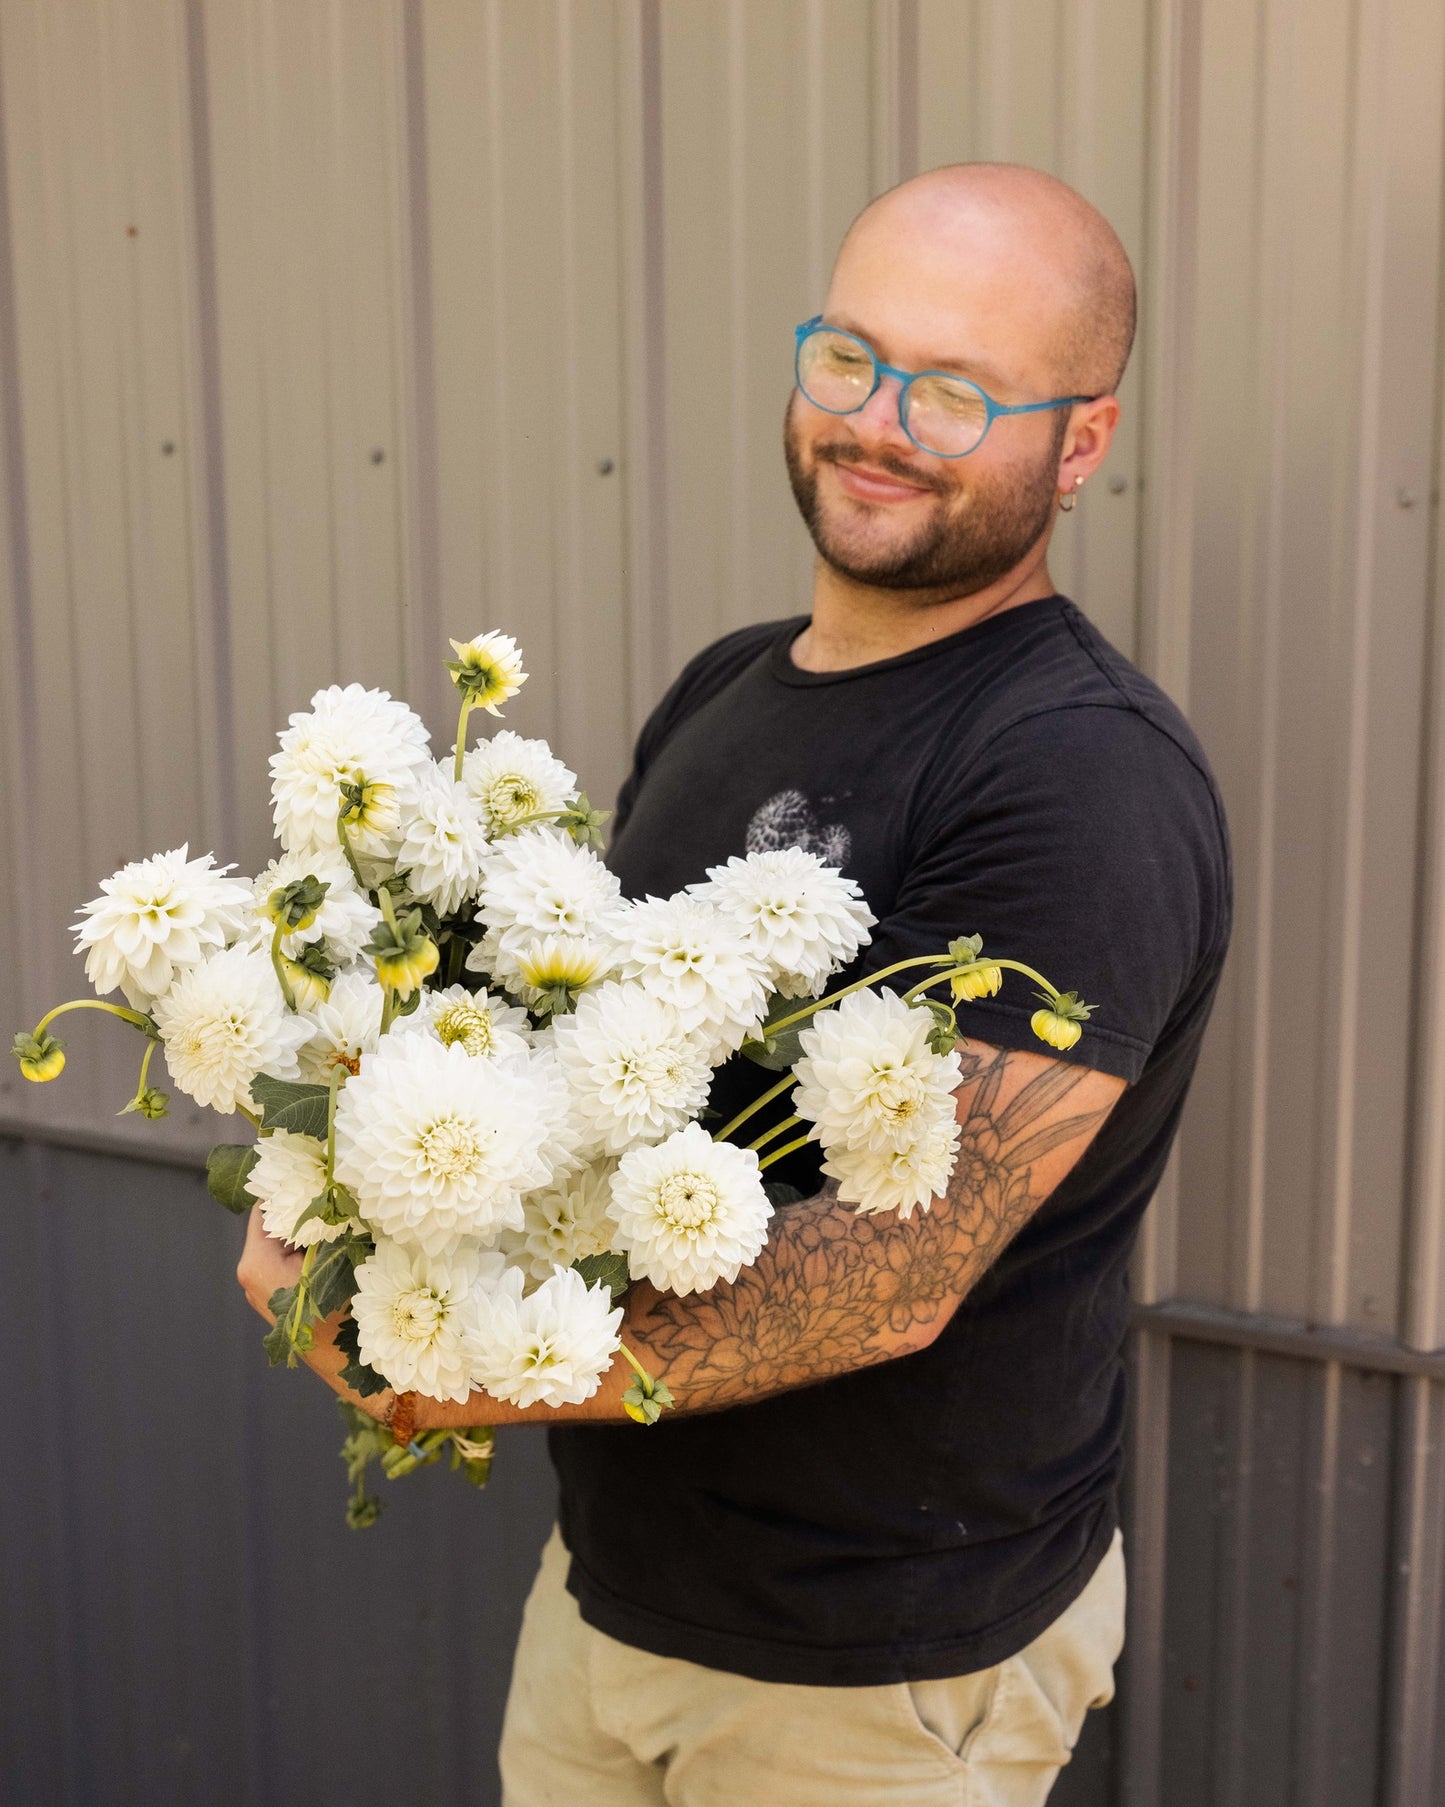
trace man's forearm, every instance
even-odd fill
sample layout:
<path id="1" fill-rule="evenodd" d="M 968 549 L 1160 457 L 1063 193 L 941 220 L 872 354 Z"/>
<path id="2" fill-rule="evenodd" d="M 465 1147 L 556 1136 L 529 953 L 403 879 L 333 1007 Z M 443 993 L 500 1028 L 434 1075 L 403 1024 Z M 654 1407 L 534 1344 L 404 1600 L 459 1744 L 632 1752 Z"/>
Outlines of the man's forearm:
<path id="1" fill-rule="evenodd" d="M 629 1290 L 622 1339 L 653 1378 L 667 1385 L 680 1412 L 715 1410 L 812 1383 L 924 1347 L 955 1301 L 954 1290 L 965 1278 L 967 1265 L 951 1222 L 951 1200 L 940 1200 L 933 1211 L 903 1224 L 896 1217 L 860 1218 L 849 1205 L 839 1205 L 831 1181 L 822 1192 L 779 1213 L 764 1252 L 730 1284 L 721 1284 L 700 1295 L 661 1294 L 644 1281 Z M 620 1352 L 595 1395 L 579 1406 L 508 1407 L 478 1391 L 465 1403 L 418 1402 L 421 1428 L 512 1423 L 621 1422 L 628 1418 L 621 1401 L 634 1376 Z"/>
<path id="2" fill-rule="evenodd" d="M 650 1374 L 669 1388 L 679 1411 L 716 1410 L 808 1385 L 917 1351 L 931 1342 L 963 1299 L 1086 1147 L 1123 1087 L 1119 1080 L 1037 1056 L 1005 1053 L 967 1041 L 958 1103 L 962 1143 L 947 1194 L 910 1218 L 860 1215 L 838 1201 L 832 1186 L 777 1213 L 767 1246 L 736 1280 L 699 1295 L 660 1294 L 647 1283 L 636 1283 L 628 1295 L 622 1338 Z M 508 1423 L 622 1422 L 633 1371 L 620 1353 L 593 1397 L 579 1406 L 512 1408 L 479 1391 L 460 1403 L 418 1400 L 416 1423 L 420 1429 Z M 385 1417 L 392 1394 L 361 1400 L 338 1382 L 342 1359 L 322 1335 L 308 1362 L 336 1389 L 376 1417 Z"/>

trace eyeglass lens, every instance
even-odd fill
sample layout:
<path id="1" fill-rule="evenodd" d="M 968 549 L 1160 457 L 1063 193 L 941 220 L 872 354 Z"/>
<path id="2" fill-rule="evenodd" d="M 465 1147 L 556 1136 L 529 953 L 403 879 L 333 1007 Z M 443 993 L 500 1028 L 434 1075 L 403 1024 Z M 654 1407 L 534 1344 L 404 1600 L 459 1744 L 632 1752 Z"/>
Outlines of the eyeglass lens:
<path id="1" fill-rule="evenodd" d="M 958 456 L 975 448 L 988 426 L 988 409 L 982 393 L 966 381 L 934 373 L 915 378 L 908 386 L 903 399 L 903 423 L 910 436 L 923 448 L 943 456 Z M 798 385 L 807 399 L 826 411 L 845 415 L 862 407 L 872 394 L 877 366 L 867 345 L 847 334 L 823 330 L 810 333 L 800 345 L 797 367 Z"/>

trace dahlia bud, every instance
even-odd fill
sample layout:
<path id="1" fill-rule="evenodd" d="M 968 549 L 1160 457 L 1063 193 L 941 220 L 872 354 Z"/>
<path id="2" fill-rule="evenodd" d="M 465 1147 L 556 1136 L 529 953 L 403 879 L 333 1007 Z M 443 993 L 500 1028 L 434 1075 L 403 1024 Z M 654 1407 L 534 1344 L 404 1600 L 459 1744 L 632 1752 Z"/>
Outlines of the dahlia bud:
<path id="1" fill-rule="evenodd" d="M 304 931 L 313 925 L 329 888 L 328 884 L 309 874 L 278 889 L 269 894 L 265 908 L 272 923 L 288 932 Z"/>
<path id="2" fill-rule="evenodd" d="M 1074 992 L 1065 992 L 1053 998 L 1046 998 L 1046 1007 L 1035 1012 L 1030 1020 L 1033 1032 L 1047 1044 L 1061 1051 L 1066 1051 L 1074 1046 L 1080 1038 L 1082 1023 L 1089 1018 L 1094 1007 L 1083 1004 Z"/>
<path id="3" fill-rule="evenodd" d="M 951 993 L 956 1002 L 970 1001 L 997 994 L 1002 984 L 1002 969 L 994 963 L 979 961 L 954 974 L 950 982 Z"/>
<path id="4" fill-rule="evenodd" d="M 313 1009 L 327 1001 L 335 971 L 318 945 L 310 943 L 296 960 L 281 954 L 279 963 L 298 1011 Z"/>
<path id="5" fill-rule="evenodd" d="M 385 922 L 378 925 L 365 951 L 372 955 L 379 982 L 395 991 L 400 999 L 408 999 L 438 967 L 439 951 L 436 943 L 424 928 L 420 910 L 413 910 L 398 919 L 394 927 Z"/>
<path id="6" fill-rule="evenodd" d="M 168 1115 L 168 1094 L 154 1087 L 144 1086 L 128 1104 L 117 1114 L 121 1115 L 135 1113 L 149 1120 L 156 1120 Z"/>
<path id="7" fill-rule="evenodd" d="M 57 1077 L 65 1066 L 64 1044 L 43 1031 L 37 1036 L 22 1032 L 15 1035 L 11 1050 L 18 1060 L 22 1074 L 27 1079 L 37 1083 L 47 1082 Z"/>

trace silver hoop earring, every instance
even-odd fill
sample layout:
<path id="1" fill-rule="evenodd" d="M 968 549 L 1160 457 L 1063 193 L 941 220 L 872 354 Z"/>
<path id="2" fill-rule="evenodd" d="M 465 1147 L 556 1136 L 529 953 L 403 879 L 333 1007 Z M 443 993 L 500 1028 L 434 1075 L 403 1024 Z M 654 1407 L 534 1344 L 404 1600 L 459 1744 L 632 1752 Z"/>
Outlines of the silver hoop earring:
<path id="1" fill-rule="evenodd" d="M 1082 486 L 1083 478 L 1075 478 L 1075 492 L 1065 492 L 1059 496 L 1059 507 L 1062 512 L 1072 512 L 1076 506 L 1077 498 L 1077 490 Z"/>

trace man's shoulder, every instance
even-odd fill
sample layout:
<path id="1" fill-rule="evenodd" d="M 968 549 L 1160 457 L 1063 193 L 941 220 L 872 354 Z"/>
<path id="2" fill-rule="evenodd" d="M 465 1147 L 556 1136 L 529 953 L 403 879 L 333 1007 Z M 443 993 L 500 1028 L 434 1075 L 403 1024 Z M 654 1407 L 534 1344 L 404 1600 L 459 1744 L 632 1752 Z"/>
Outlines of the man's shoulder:
<path id="1" fill-rule="evenodd" d="M 772 643 L 788 629 L 800 630 L 805 618 L 793 617 L 746 625 L 708 644 L 689 659 L 654 711 L 649 727 L 653 732 L 669 730 L 724 689 L 768 651 Z"/>
<path id="2" fill-rule="evenodd" d="M 1127 762 L 1143 760 L 1142 779 L 1153 769 L 1190 768 L 1201 789 L 1217 801 L 1217 787 L 1207 755 L 1188 719 L 1167 692 L 1122 652 L 1071 602 L 1059 613 L 1057 632 L 1031 672 L 1017 674 L 1018 681 L 1000 688 L 987 735 L 995 750 L 1005 737 L 1014 756 L 1026 747 L 1056 757 L 1092 748 Z"/>

